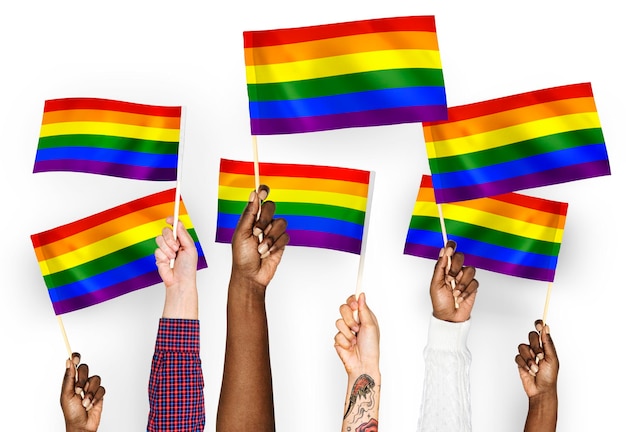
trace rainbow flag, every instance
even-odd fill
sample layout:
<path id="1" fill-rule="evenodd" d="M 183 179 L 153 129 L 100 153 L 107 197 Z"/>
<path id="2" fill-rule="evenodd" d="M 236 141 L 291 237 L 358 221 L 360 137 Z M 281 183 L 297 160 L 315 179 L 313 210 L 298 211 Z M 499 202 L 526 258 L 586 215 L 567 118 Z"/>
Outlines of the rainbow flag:
<path id="1" fill-rule="evenodd" d="M 260 182 L 270 187 L 269 200 L 276 202 L 276 218 L 283 217 L 287 222 L 287 231 L 290 237 L 289 245 L 323 248 L 360 254 L 363 239 L 370 178 L 370 172 L 354 169 L 323 166 L 270 163 L 259 163 Z M 248 202 L 249 193 L 255 188 L 254 169 L 253 163 L 222 159 L 220 165 L 218 197 L 218 210 L 216 242 L 230 243 L 239 218 Z"/>
<path id="2" fill-rule="evenodd" d="M 56 315 L 62 314 L 97 304 L 136 290 L 162 282 L 155 264 L 154 252 L 157 247 L 155 239 L 166 225 L 165 219 L 174 213 L 175 188 L 132 201 L 77 221 L 43 232 L 31 235 L 32 244 Z M 181 198 L 179 217 L 195 241 L 199 256 L 197 269 L 207 268 L 207 264 L 194 228 Z"/>
<path id="3" fill-rule="evenodd" d="M 253 135 L 289 134 L 355 127 L 374 126 L 447 119 L 447 104 L 434 16 L 408 16 L 339 23 L 306 27 L 244 32 L 244 47 L 251 130 Z"/>
<path id="4" fill-rule="evenodd" d="M 465 254 L 465 265 L 513 276 L 524 278 L 550 282 L 554 280 L 558 256 L 562 240 L 568 204 L 514 193 L 509 193 L 491 197 L 452 203 L 440 204 L 448 238 L 457 242 L 458 250 Z M 422 181 L 412 215 L 405 245 L 404 254 L 437 260 L 443 242 L 440 220 L 431 177 L 424 175 Z"/>
<path id="5" fill-rule="evenodd" d="M 181 106 L 170 107 L 143 105 L 120 101 L 91 98 L 65 98 L 45 101 L 42 123 L 33 172 L 63 171 L 80 172 L 141 180 L 168 181 L 177 180 L 178 152 L 180 137 L 181 113 Z"/>
<path id="6" fill-rule="evenodd" d="M 450 202 L 484 197 L 521 190 L 611 174 L 604 138 L 590 83 L 583 83 L 535 91 L 473 104 L 449 108 L 447 121 L 423 123 L 423 130 L 437 203 Z"/>

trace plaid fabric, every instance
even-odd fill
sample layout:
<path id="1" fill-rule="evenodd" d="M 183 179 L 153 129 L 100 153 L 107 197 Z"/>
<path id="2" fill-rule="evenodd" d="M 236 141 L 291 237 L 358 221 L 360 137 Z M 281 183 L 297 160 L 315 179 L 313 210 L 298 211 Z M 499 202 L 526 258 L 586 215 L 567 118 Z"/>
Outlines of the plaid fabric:
<path id="1" fill-rule="evenodd" d="M 203 389 L 204 385 L 200 357 L 200 329 L 198 320 L 172 319 L 160 318 L 159 326 L 152 363 L 149 385 L 149 397 L 150 409 L 147 430 L 151 432 L 161 431 L 182 432 L 196 432 L 204 430 L 205 422 L 205 410 Z"/>

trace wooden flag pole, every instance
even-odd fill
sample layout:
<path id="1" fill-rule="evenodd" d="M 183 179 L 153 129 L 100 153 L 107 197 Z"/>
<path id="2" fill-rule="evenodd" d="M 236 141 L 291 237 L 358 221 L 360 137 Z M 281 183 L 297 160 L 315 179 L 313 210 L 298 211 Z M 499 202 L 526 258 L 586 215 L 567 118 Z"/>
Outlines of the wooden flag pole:
<path id="1" fill-rule="evenodd" d="M 258 146 L 256 134 L 252 136 L 253 156 L 254 169 L 255 185 L 255 190 L 258 194 L 260 183 L 259 159 L 258 156 Z M 259 244 L 263 239 L 263 232 L 259 236 Z M 257 221 L 261 211 L 261 207 L 259 205 L 259 209 L 257 215 Z"/>
<path id="2" fill-rule="evenodd" d="M 177 230 L 180 207 L 180 195 L 182 171 L 182 167 L 184 144 L 184 133 L 186 110 L 183 105 L 181 108 L 181 121 L 179 139 L 179 147 L 177 165 L 177 176 L 176 185 L 175 202 L 174 211 L 173 232 L 174 240 L 177 240 Z M 175 259 L 170 259 L 170 268 L 174 267 Z"/>
<path id="3" fill-rule="evenodd" d="M 73 352 L 71 349 L 65 328 L 62 319 L 60 315 L 57 315 L 57 321 L 61 330 L 62 335 L 65 343 L 68 354 L 69 359 L 72 360 L 72 356 Z"/>
<path id="4" fill-rule="evenodd" d="M 368 234 L 371 205 L 373 198 L 373 194 L 375 175 L 375 171 L 370 171 L 370 175 L 368 189 L 368 193 L 364 224 L 362 241 L 359 262 L 359 266 L 357 276 L 357 281 L 355 293 L 355 296 L 357 300 L 362 292 L 362 282 L 364 267 L 366 246 Z M 353 312 L 354 319 L 358 322 L 359 321 L 358 314 L 358 310 Z"/>
<path id="5" fill-rule="evenodd" d="M 552 282 L 548 283 L 548 288 L 545 301 L 544 310 L 542 319 L 543 321 L 544 326 L 546 323 L 547 314 L 550 300 L 552 288 Z"/>
<path id="6" fill-rule="evenodd" d="M 438 202 L 437 206 L 439 214 L 440 222 L 441 229 L 443 238 L 444 249 L 448 241 L 448 237 L 445 225 L 445 220 L 443 216 L 442 206 Z M 454 278 L 451 281 L 452 290 L 456 289 L 456 282 Z M 451 258 L 448 258 L 447 271 L 449 271 L 451 266 Z M 459 309 L 459 305 L 455 296 L 454 298 L 455 308 Z"/>

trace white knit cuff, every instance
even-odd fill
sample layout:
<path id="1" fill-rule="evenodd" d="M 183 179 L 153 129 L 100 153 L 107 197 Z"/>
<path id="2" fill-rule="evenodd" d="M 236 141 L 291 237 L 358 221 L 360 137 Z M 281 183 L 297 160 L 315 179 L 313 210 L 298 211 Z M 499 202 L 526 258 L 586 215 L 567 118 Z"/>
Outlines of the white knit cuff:
<path id="1" fill-rule="evenodd" d="M 467 350 L 467 342 L 470 326 L 470 320 L 460 323 L 456 323 L 440 320 L 431 315 L 429 326 L 428 339 L 427 345 L 433 349 L 455 351 Z"/>

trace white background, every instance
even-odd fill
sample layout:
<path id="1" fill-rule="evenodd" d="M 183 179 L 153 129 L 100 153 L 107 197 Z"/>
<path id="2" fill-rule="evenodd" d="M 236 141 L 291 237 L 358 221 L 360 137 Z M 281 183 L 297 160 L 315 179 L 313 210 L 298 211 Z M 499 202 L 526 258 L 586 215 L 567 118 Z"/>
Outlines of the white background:
<path id="1" fill-rule="evenodd" d="M 267 1 L 213 2 L 186 1 L 2 1 L 0 13 L 0 130 L 2 158 L 1 185 L 3 229 L 1 253 L 0 355 L 0 430 L 63 431 L 63 419 L 58 400 L 67 352 L 28 236 L 168 187 L 174 183 L 145 182 L 76 173 L 32 173 L 44 100 L 65 97 L 99 97 L 149 104 L 187 106 L 182 194 L 210 264 L 198 274 L 208 431 L 214 429 L 223 362 L 226 293 L 230 267 L 230 246 L 214 242 L 219 158 L 252 160 L 241 32 L 405 15 L 435 15 L 449 107 L 559 85 L 591 81 L 609 153 L 613 175 L 523 192 L 570 204 L 548 318 L 561 361 L 559 429 L 563 431 L 618 430 L 623 421 L 624 366 L 620 356 L 624 333 L 621 247 L 624 236 L 618 213 L 624 194 L 624 28 L 618 2 L 609 0 L 504 2 L 498 1 Z M 376 171 L 376 179 L 362 284 L 381 325 L 382 395 L 379 418 L 382 431 L 415 431 L 422 394 L 423 352 L 431 308 L 428 291 L 433 262 L 403 254 L 404 241 L 420 178 L 428 169 L 420 124 L 259 138 L 260 161 L 335 165 Z M 277 431 L 331 431 L 340 429 L 346 383 L 345 373 L 332 345 L 339 305 L 356 289 L 358 256 L 325 250 L 289 247 L 267 295 Z M 145 431 L 148 408 L 147 386 L 155 336 L 163 302 L 163 285 L 156 285 L 62 317 L 71 345 L 102 379 L 107 391 L 100 431 Z M 480 287 L 469 342 L 473 357 L 471 372 L 473 427 L 478 432 L 522 431 L 528 404 L 513 360 L 518 348 L 543 312 L 548 284 L 479 270 Z M 241 418 L 254 431 L 254 418 Z"/>

